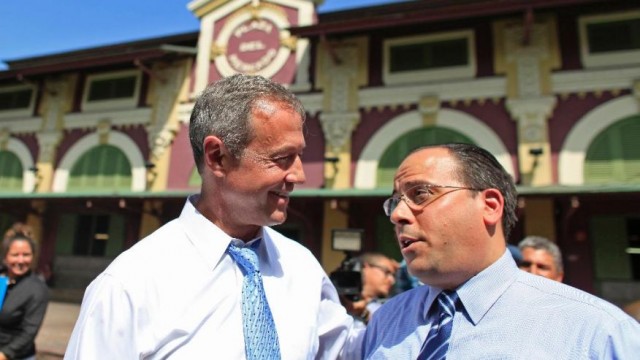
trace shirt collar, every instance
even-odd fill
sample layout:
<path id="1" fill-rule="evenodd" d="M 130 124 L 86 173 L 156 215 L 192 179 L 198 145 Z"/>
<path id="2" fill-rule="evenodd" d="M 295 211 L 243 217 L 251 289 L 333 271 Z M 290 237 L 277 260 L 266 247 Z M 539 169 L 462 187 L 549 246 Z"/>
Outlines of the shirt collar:
<path id="1" fill-rule="evenodd" d="M 516 279 L 519 271 L 513 258 L 507 249 L 505 253 L 494 263 L 470 279 L 459 288 L 457 290 L 458 295 L 466 311 L 474 325 L 481 321 L 484 316 Z"/>
<path id="2" fill-rule="evenodd" d="M 182 224 L 188 239 L 193 245 L 209 269 L 214 269 L 224 256 L 228 245 L 232 242 L 239 246 L 247 246 L 253 243 L 259 239 L 262 239 L 257 250 L 259 258 L 261 263 L 268 262 L 269 257 L 274 251 L 272 244 L 272 240 L 263 226 L 258 237 L 246 243 L 241 240 L 235 239 L 228 235 L 199 212 L 194 205 L 197 202 L 199 195 L 191 195 L 187 200 L 181 213 L 179 219 Z"/>

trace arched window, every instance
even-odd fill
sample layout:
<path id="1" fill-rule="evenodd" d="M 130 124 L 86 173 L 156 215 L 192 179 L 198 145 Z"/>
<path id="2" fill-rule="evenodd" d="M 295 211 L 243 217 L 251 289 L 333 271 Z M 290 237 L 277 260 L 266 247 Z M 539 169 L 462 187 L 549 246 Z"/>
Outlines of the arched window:
<path id="1" fill-rule="evenodd" d="M 377 172 L 377 181 L 376 183 L 378 187 L 393 187 L 393 178 L 398 167 L 403 159 L 412 151 L 423 146 L 440 144 L 453 142 L 464 143 L 474 143 L 471 139 L 455 131 L 440 127 L 426 127 L 411 131 L 398 138 L 388 147 L 380 158 L 379 165 Z"/>
<path id="2" fill-rule="evenodd" d="M 0 152 L 0 192 L 9 192 L 22 191 L 23 179 L 23 167 L 18 157 L 12 152 L 4 150 Z"/>
<path id="3" fill-rule="evenodd" d="M 617 122 L 607 128 L 597 136 L 595 138 L 588 148 L 585 159 L 584 174 L 585 183 L 636 183 L 640 182 L 640 147 L 639 143 L 640 135 L 640 115 L 637 115 Z"/>
<path id="4" fill-rule="evenodd" d="M 88 151 L 78 159 L 71 169 L 67 190 L 74 191 L 116 190 L 129 191 L 131 188 L 132 175 L 131 166 L 126 156 L 121 150 L 114 146 L 110 145 L 99 145 Z"/>

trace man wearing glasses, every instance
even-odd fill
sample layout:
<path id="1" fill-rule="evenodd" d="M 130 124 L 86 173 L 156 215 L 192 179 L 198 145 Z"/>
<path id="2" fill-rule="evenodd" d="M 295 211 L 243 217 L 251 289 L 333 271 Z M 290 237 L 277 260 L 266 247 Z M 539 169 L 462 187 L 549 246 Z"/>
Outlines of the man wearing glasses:
<path id="1" fill-rule="evenodd" d="M 380 253 L 371 252 L 367 252 L 355 259 L 359 266 L 362 278 L 362 290 L 358 300 L 353 302 L 346 299 L 341 299 L 348 311 L 356 320 L 358 326 L 364 327 L 369 321 L 374 312 L 380 308 L 388 296 L 389 296 L 395 282 L 395 273 L 398 266 L 395 261 Z"/>
<path id="2" fill-rule="evenodd" d="M 394 194 L 384 204 L 384 210 L 394 225 L 399 247 L 411 273 L 426 284 L 395 296 L 379 309 L 367 327 L 363 347 L 364 359 L 491 359 L 636 359 L 640 351 L 640 325 L 615 306 L 572 287 L 521 271 L 506 248 L 506 240 L 516 220 L 517 193 L 512 179 L 493 156 L 485 150 L 471 144 L 447 144 L 421 148 L 408 155 L 397 170 L 394 181 Z"/>

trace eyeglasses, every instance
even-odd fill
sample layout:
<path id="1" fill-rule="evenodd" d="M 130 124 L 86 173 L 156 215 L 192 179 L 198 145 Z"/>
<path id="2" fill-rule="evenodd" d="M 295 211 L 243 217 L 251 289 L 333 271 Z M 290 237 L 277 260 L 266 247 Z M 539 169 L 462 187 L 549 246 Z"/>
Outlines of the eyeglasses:
<path id="1" fill-rule="evenodd" d="M 376 268 L 384 272 L 386 276 L 394 277 L 395 275 L 393 271 L 392 271 L 388 268 L 384 266 L 373 264 L 369 263 L 368 266 Z"/>
<path id="2" fill-rule="evenodd" d="M 428 205 L 440 197 L 452 192 L 459 190 L 464 190 L 481 191 L 483 190 L 467 187 L 441 185 L 425 184 L 421 184 L 409 188 L 399 195 L 395 194 L 383 203 L 383 208 L 386 215 L 390 216 L 399 204 L 401 200 L 404 200 L 408 207 L 413 210 L 416 211 L 420 210 Z M 449 188 L 454 190 L 446 192 L 434 197 L 433 188 Z"/>

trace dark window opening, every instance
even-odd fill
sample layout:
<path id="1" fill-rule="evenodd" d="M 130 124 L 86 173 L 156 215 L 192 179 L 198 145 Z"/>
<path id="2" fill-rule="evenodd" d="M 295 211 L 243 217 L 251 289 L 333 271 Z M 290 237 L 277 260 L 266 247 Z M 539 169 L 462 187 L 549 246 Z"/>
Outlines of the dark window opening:
<path id="1" fill-rule="evenodd" d="M 467 65 L 469 61 L 468 44 L 468 40 L 465 38 L 462 39 L 448 40 L 411 44 L 390 46 L 390 73 L 398 72 L 422 70 L 434 69 L 446 67 L 461 66 Z"/>
<path id="2" fill-rule="evenodd" d="M 616 51 L 621 51 L 636 50 L 640 49 L 640 19 L 624 20 L 611 22 L 592 24 L 587 24 L 587 33 L 589 48 L 589 52 L 595 54 Z"/>
<path id="3" fill-rule="evenodd" d="M 78 218 L 74 239 L 73 254 L 81 256 L 105 256 L 107 247 L 107 242 L 109 239 L 109 231 L 110 215 L 80 215 Z"/>
<path id="4" fill-rule="evenodd" d="M 0 92 L 0 111 L 5 110 L 28 109 L 31 102 L 32 93 L 32 89 L 27 89 L 23 90 L 7 92 Z"/>
<path id="5" fill-rule="evenodd" d="M 91 81 L 88 98 L 88 101 L 95 101 L 126 98 L 132 98 L 135 92 L 136 80 L 136 76 L 126 76 L 128 77 L 112 78 L 113 79 L 97 80 Z"/>
<path id="6" fill-rule="evenodd" d="M 634 280 L 640 280 L 640 218 L 628 218 L 627 221 L 628 251 L 630 257 L 632 274 Z"/>

